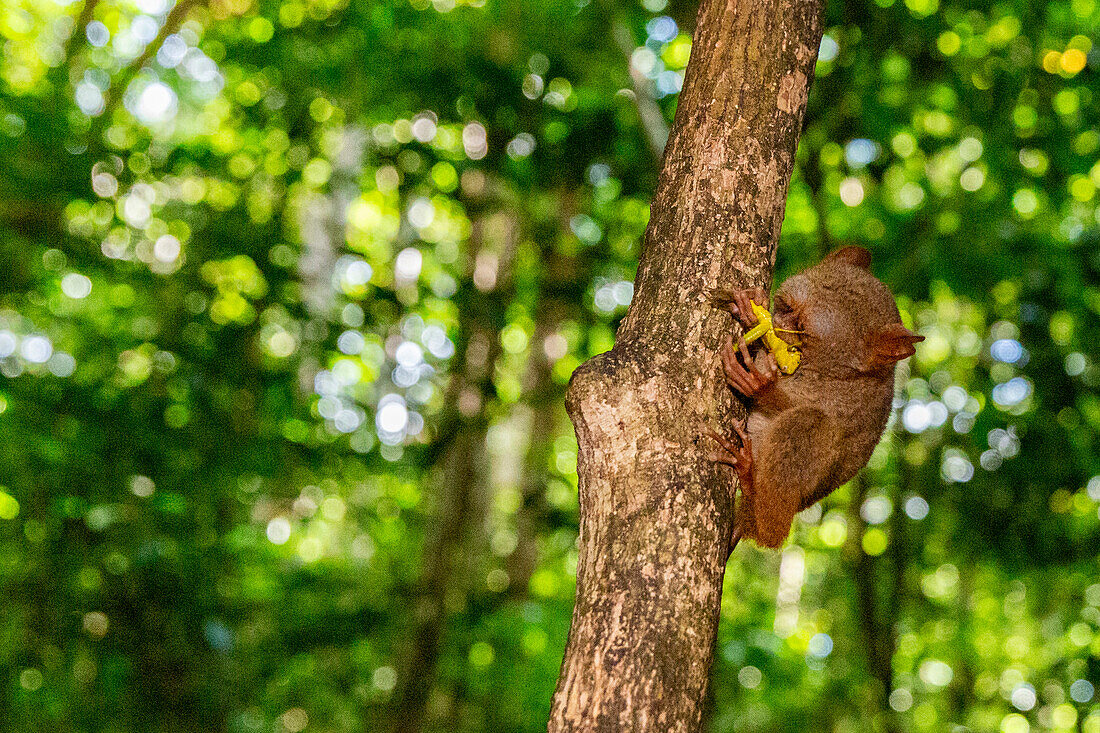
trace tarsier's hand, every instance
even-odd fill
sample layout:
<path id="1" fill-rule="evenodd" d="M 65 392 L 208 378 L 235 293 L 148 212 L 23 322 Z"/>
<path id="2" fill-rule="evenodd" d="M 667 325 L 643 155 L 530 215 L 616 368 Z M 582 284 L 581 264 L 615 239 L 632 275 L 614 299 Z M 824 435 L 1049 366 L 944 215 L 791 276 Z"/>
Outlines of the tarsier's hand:
<path id="1" fill-rule="evenodd" d="M 727 337 L 726 342 L 720 351 L 726 380 L 730 387 L 745 397 L 751 399 L 775 385 L 778 380 L 780 372 L 775 355 L 768 351 L 764 357 L 762 368 L 758 368 L 751 356 L 743 337 L 739 337 L 736 351 L 731 337 Z"/>
<path id="2" fill-rule="evenodd" d="M 720 290 L 715 293 L 714 298 L 715 304 L 729 311 L 746 332 L 757 324 L 758 320 L 751 306 L 751 301 L 766 308 L 769 302 L 767 293 L 761 286 L 747 289 L 735 290 Z"/>

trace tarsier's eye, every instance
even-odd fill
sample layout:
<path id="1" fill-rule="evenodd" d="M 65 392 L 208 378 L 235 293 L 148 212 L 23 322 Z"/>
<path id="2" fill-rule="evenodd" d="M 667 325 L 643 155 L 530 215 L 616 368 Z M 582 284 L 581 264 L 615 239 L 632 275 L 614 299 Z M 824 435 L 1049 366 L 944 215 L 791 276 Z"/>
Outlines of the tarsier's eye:
<path id="1" fill-rule="evenodd" d="M 775 298 L 774 307 L 774 314 L 777 316 L 781 316 L 790 319 L 796 318 L 798 314 L 794 306 L 789 301 L 782 297 Z"/>
<path id="2" fill-rule="evenodd" d="M 790 331 L 801 330 L 801 320 L 798 314 L 787 300 L 781 296 L 777 296 L 774 300 L 773 310 L 776 326 L 780 329 Z"/>

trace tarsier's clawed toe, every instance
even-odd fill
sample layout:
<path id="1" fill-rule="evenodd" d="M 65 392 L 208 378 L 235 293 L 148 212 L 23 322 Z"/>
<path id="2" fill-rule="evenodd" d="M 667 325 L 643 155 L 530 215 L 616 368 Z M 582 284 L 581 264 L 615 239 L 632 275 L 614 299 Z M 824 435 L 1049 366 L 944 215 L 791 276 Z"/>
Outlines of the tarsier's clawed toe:
<path id="1" fill-rule="evenodd" d="M 733 467 L 737 471 L 742 491 L 747 494 L 752 492 L 752 443 L 746 428 L 742 425 L 735 422 L 733 426 L 739 442 L 737 443 L 715 431 L 708 430 L 707 434 L 717 442 L 720 447 L 708 455 L 711 460 Z"/>
<path id="2" fill-rule="evenodd" d="M 735 467 L 740 463 L 742 447 L 734 443 L 724 436 L 714 431 L 707 431 L 707 435 L 713 439 L 719 444 L 720 448 L 710 453 L 711 460 Z"/>

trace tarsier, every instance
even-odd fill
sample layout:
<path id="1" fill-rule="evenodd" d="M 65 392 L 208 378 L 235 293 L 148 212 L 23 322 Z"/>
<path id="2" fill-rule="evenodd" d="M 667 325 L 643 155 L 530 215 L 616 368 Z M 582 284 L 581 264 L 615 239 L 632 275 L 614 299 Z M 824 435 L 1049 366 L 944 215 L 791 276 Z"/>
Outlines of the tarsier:
<path id="1" fill-rule="evenodd" d="M 741 489 L 731 547 L 744 536 L 765 547 L 779 547 L 789 534 L 795 514 L 815 503 L 852 478 L 867 463 L 885 428 L 893 400 L 895 363 L 915 353 L 913 344 L 924 339 L 903 326 L 893 295 L 870 271 L 870 252 L 858 247 L 845 247 L 826 257 L 822 262 L 785 281 L 775 294 L 770 326 L 767 322 L 767 293 L 761 289 L 717 292 L 715 302 L 729 311 L 745 331 L 753 336 L 768 335 L 754 358 L 743 335 L 735 346 L 730 336 L 720 352 L 726 381 L 733 390 L 751 402 L 745 425 L 733 424 L 736 438 L 710 433 L 721 447 L 711 457 L 736 469 Z M 785 354 L 776 336 L 797 348 L 797 355 Z M 789 363 L 781 369 L 780 363 L 786 355 Z"/>

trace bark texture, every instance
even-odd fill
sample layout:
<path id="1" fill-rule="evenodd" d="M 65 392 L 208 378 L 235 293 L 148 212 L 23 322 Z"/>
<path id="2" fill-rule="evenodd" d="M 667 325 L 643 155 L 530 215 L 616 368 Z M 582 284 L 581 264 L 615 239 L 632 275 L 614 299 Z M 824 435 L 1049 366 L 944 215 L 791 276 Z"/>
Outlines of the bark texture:
<path id="1" fill-rule="evenodd" d="M 692 54 L 657 189 L 640 262 L 633 303 L 619 331 L 615 349 L 584 364 L 573 376 L 566 402 L 579 440 L 580 540 L 576 606 L 549 724 L 549 731 L 693 731 L 700 727 L 719 614 L 722 581 L 733 517 L 733 473 L 707 459 L 712 446 L 701 436 L 704 426 L 719 427 L 735 418 L 735 407 L 721 375 L 717 348 L 733 327 L 730 317 L 709 306 L 710 294 L 719 287 L 769 286 L 794 156 L 821 35 L 820 0 L 702 0 Z"/>

